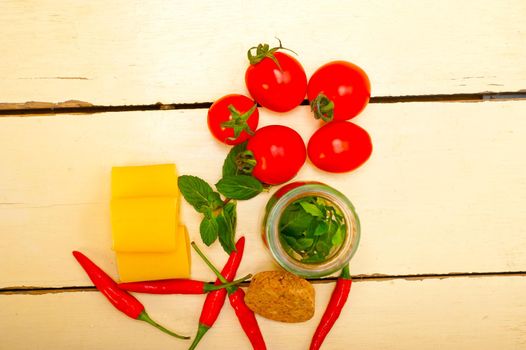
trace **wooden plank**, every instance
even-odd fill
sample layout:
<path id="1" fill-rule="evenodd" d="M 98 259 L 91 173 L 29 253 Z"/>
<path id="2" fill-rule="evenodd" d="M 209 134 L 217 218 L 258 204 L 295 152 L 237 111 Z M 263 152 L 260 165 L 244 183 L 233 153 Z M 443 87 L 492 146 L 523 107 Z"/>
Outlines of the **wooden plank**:
<path id="1" fill-rule="evenodd" d="M 244 73 L 247 63 L 246 50 L 262 41 L 274 43 L 274 36 L 280 37 L 286 46 L 297 51 L 308 75 L 323 63 L 336 59 L 350 60 L 362 66 L 371 76 L 374 96 L 514 91 L 525 89 L 526 67 L 522 61 L 526 54 L 526 32 L 520 30 L 526 13 L 526 1 L 514 0 L 503 3 L 488 0 L 454 1 L 425 1 L 413 0 L 401 2 L 369 1 L 325 1 L 322 7 L 316 1 L 234 1 L 212 2 L 206 0 L 179 2 L 164 0 L 141 2 L 95 0 L 87 2 L 31 1 L 3 1 L 0 7 L 2 62 L 0 66 L 0 102 L 22 103 L 28 101 L 62 102 L 68 100 L 79 100 L 94 104 L 113 105 L 212 101 L 230 92 L 245 92 Z"/>
<path id="2" fill-rule="evenodd" d="M 384 349 L 423 350 L 444 347 L 455 349 L 522 349 L 526 344 L 526 303 L 523 296 L 526 285 L 526 277 L 494 277 L 490 278 L 451 278 L 442 280 L 371 282 L 353 283 L 348 303 L 328 337 L 323 349 Z M 37 295 L 0 295 L 0 306 L 4 315 L 0 320 L 0 327 L 3 331 L 2 343 L 8 349 L 70 349 L 80 346 L 86 349 L 101 349 L 116 348 L 137 349 L 154 348 L 187 349 L 188 342 L 174 339 L 138 321 L 131 320 L 112 308 L 96 291 Z M 305 323 L 285 324 L 257 317 L 268 349 L 306 349 L 332 292 L 334 283 L 316 285 L 316 315 Z M 162 296 L 140 295 L 151 316 L 172 329 L 194 336 L 204 296 Z M 250 345 L 229 305 L 225 305 L 215 325 L 202 340 L 200 349 L 249 349 Z"/>
<path id="3" fill-rule="evenodd" d="M 323 181 L 344 192 L 355 204 L 363 226 L 361 245 L 352 263 L 354 274 L 411 274 L 526 270 L 526 241 L 524 200 L 526 196 L 526 168 L 522 154 L 526 146 L 526 102 L 488 102 L 484 103 L 424 103 L 372 105 L 356 121 L 370 132 L 375 148 L 372 158 L 361 168 L 350 174 L 330 174 L 319 171 L 307 162 L 296 179 Z M 3 257 L 0 287 L 88 285 L 89 281 L 79 270 L 70 254 L 72 249 L 81 249 L 115 276 L 114 255 L 110 248 L 109 201 L 109 174 L 112 166 L 175 162 L 181 174 L 195 174 L 214 184 L 219 178 L 221 165 L 229 148 L 213 140 L 206 127 L 206 110 L 110 113 L 91 116 L 71 116 L 0 119 L 0 157 L 3 165 L 0 174 L 0 251 Z M 260 226 L 264 206 L 270 195 L 265 193 L 253 199 L 239 203 L 238 235 L 247 236 L 247 254 L 239 274 L 272 268 L 273 264 L 260 238 Z M 280 123 L 294 127 L 307 140 L 317 125 L 305 106 L 284 117 L 261 111 L 261 124 Z M 198 232 L 199 216 L 184 202 L 181 215 L 194 239 L 200 241 Z M 213 277 L 195 255 L 192 276 L 200 278 Z M 217 264 L 222 264 L 227 257 L 217 243 L 208 251 Z"/>

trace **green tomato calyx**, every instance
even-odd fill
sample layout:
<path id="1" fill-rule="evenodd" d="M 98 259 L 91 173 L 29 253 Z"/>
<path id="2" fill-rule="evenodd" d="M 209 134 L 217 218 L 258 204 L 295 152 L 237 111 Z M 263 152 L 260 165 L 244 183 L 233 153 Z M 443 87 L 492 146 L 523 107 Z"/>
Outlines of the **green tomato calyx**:
<path id="1" fill-rule="evenodd" d="M 247 111 L 243 113 L 239 112 L 232 104 L 227 107 L 231 114 L 230 120 L 221 123 L 221 127 L 226 128 L 232 128 L 234 133 L 234 137 L 229 137 L 228 140 L 235 141 L 240 136 L 243 131 L 250 135 L 255 134 L 248 124 L 248 120 L 255 111 L 257 107 L 257 104 L 255 104 Z"/>
<path id="2" fill-rule="evenodd" d="M 269 44 L 260 44 L 256 46 L 250 48 L 247 53 L 248 58 L 251 65 L 254 65 L 266 58 L 270 59 L 276 64 L 278 68 L 282 71 L 280 64 L 276 58 L 274 54 L 276 51 L 281 49 L 289 51 L 297 55 L 293 50 L 283 47 L 280 38 L 275 38 L 279 41 L 279 46 L 277 47 L 270 48 Z M 253 50 L 256 50 L 255 54 L 253 54 Z"/>
<path id="3" fill-rule="evenodd" d="M 311 110 L 314 114 L 315 119 L 321 119 L 326 122 L 332 121 L 334 116 L 334 102 L 330 100 L 327 96 L 320 92 L 317 97 L 311 101 L 310 107 L 311 105 Z"/>

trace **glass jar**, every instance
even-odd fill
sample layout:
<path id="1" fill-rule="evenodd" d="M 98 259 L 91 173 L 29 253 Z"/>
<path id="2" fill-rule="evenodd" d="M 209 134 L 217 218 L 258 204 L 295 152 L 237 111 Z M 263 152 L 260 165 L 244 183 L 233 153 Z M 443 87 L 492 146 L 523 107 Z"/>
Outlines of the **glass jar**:
<path id="1" fill-rule="evenodd" d="M 354 207 L 350 201 L 344 194 L 325 184 L 317 182 L 293 182 L 282 187 L 272 196 L 266 206 L 263 224 L 263 238 L 271 254 L 277 263 L 286 270 L 297 275 L 308 278 L 321 277 L 334 273 L 345 266 L 356 252 L 360 238 L 360 223 Z M 282 215 L 289 205 L 304 197 L 320 197 L 329 205 L 333 206 L 342 214 L 346 227 L 342 243 L 324 261 L 315 263 L 305 263 L 289 255 L 284 244 L 280 238 L 279 225 Z"/>

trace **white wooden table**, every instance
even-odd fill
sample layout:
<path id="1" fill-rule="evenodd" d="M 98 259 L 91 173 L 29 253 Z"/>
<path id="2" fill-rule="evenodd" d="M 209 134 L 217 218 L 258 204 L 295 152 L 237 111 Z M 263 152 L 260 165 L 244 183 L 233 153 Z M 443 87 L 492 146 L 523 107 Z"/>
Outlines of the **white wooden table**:
<path id="1" fill-rule="evenodd" d="M 339 175 L 323 174 L 308 163 L 296 178 L 323 181 L 343 191 L 355 203 L 363 225 L 361 245 L 350 267 L 355 280 L 348 304 L 328 338 L 323 349 L 526 349 L 526 112 L 526 2 L 522 0 L 496 1 L 224 1 L 0 1 L 0 115 L 0 347 L 7 349 L 185 349 L 188 345 L 118 313 L 96 292 L 69 252 L 74 249 L 82 250 L 113 275 L 117 276 L 109 229 L 109 173 L 112 166 L 176 162 L 181 174 L 195 174 L 215 183 L 228 148 L 210 138 L 206 125 L 206 104 L 227 93 L 245 93 L 246 48 L 262 42 L 273 42 L 275 36 L 297 51 L 308 75 L 327 60 L 344 59 L 357 63 L 367 71 L 372 81 L 373 102 L 355 121 L 371 133 L 375 150 L 369 162 L 354 173 Z M 335 284 L 333 279 L 313 282 L 316 290 L 316 315 L 306 323 L 289 325 L 258 318 L 269 349 L 306 349 Z M 238 233 L 247 236 L 247 253 L 238 275 L 276 268 L 262 244 L 258 231 L 263 208 L 270 194 L 239 203 Z M 195 330 L 204 296 L 140 296 L 154 318 L 172 328 L 191 335 Z M 242 349 L 251 347 L 228 304 L 203 340 L 200 349 Z M 316 127 L 305 105 L 284 116 L 261 109 L 261 124 L 282 124 L 296 127 L 306 140 Z M 194 239 L 198 239 L 199 216 L 185 203 L 181 214 Z M 194 255 L 192 277 L 212 280 L 212 275 Z M 206 251 L 219 266 L 227 257 L 217 244 Z"/>

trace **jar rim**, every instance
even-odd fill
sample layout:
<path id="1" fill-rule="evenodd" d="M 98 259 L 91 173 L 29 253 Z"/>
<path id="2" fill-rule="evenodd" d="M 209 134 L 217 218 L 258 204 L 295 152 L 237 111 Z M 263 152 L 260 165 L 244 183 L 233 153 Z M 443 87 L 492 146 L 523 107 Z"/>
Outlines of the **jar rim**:
<path id="1" fill-rule="evenodd" d="M 342 193 L 335 189 L 325 184 L 319 183 L 305 183 L 288 191 L 279 198 L 277 200 L 266 214 L 265 220 L 264 233 L 270 252 L 274 259 L 285 269 L 300 276 L 307 277 L 322 277 L 336 272 L 348 263 L 355 253 L 359 244 L 360 238 L 360 222 L 358 216 L 354 207 L 350 200 Z M 321 263 L 303 263 L 295 259 L 288 254 L 284 248 L 279 237 L 279 221 L 284 210 L 292 203 L 297 200 L 307 196 L 311 196 L 322 197 L 338 208 L 343 214 L 346 225 L 346 232 L 343 243 L 338 250 L 332 257 Z"/>

